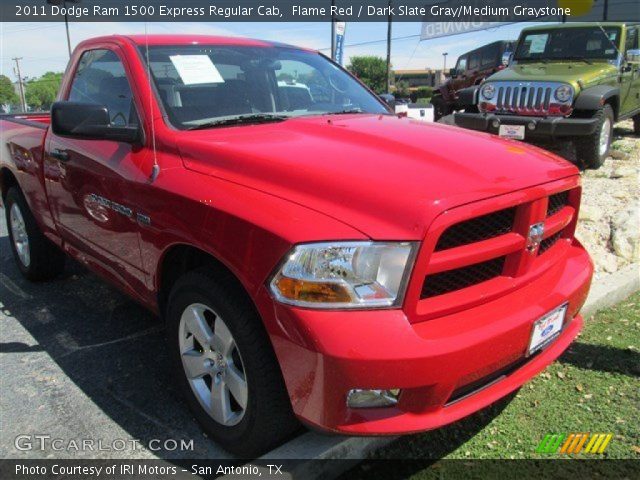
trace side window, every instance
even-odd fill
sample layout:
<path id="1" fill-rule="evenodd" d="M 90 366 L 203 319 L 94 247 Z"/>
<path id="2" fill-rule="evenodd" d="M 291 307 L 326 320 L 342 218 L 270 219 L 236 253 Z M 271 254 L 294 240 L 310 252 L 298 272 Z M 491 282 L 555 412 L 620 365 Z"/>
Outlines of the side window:
<path id="1" fill-rule="evenodd" d="M 480 54 L 479 52 L 475 52 L 469 55 L 469 62 L 468 69 L 470 70 L 474 70 L 478 69 L 480 62 Z"/>
<path id="2" fill-rule="evenodd" d="M 629 28 L 627 32 L 627 35 L 625 45 L 625 52 L 631 49 L 638 49 L 638 28 Z"/>
<path id="3" fill-rule="evenodd" d="M 467 57 L 465 56 L 463 56 L 459 58 L 457 64 L 456 69 L 458 72 L 462 72 L 466 70 L 467 68 Z"/>
<path id="4" fill-rule="evenodd" d="M 107 50 L 91 50 L 84 53 L 80 59 L 71 87 L 68 100 L 73 101 L 105 105 L 108 109 L 112 125 L 117 126 L 133 126 L 139 124 L 133 98 L 132 92 L 121 61 L 113 51 Z"/>
<path id="5" fill-rule="evenodd" d="M 490 67 L 498 64 L 499 60 L 498 58 L 499 48 L 495 45 L 488 47 L 481 50 L 482 58 L 481 64 L 483 68 Z"/>

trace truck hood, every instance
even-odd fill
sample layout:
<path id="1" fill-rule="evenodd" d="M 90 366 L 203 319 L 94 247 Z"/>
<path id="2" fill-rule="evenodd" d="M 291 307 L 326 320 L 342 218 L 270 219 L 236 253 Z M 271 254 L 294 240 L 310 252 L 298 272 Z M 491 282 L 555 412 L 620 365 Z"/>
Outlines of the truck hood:
<path id="1" fill-rule="evenodd" d="M 524 63 L 512 65 L 508 68 L 496 73 L 489 78 L 488 81 L 540 81 L 563 82 L 571 84 L 577 92 L 580 88 L 579 82 L 585 85 L 598 82 L 604 78 L 615 75 L 617 71 L 614 65 L 604 62 L 598 61 L 594 61 L 590 64 L 578 61 L 564 62 L 534 63 Z"/>
<path id="2" fill-rule="evenodd" d="M 179 132 L 177 141 L 186 168 L 221 178 L 283 198 L 323 213 L 351 226 L 374 239 L 422 239 L 435 216 L 449 208 L 577 174 L 577 169 L 569 163 L 543 150 L 514 141 L 503 140 L 490 135 L 438 124 L 426 124 L 393 115 L 353 115 L 304 117 L 276 123 Z"/>

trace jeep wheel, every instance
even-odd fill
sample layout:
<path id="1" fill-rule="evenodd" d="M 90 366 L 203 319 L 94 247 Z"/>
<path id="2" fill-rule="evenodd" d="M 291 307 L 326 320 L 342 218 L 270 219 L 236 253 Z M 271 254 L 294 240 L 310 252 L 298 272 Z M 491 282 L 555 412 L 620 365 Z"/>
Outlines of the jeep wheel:
<path id="1" fill-rule="evenodd" d="M 52 279 L 64 270 L 65 255 L 61 250 L 42 234 L 36 221 L 22 193 L 18 188 L 14 187 L 9 190 L 5 199 L 5 211 L 11 249 L 20 271 L 28 279 L 32 281 L 39 281 Z"/>
<path id="2" fill-rule="evenodd" d="M 586 137 L 581 137 L 576 140 L 576 148 L 578 160 L 584 164 L 585 168 L 592 169 L 597 169 L 601 167 L 607 157 L 609 152 L 613 134 L 614 114 L 613 109 L 607 104 L 598 110 L 594 116 L 597 120 L 597 127 L 594 133 Z"/>
<path id="3" fill-rule="evenodd" d="M 634 134 L 639 137 L 640 133 L 640 114 L 638 114 L 633 117 Z"/>
<path id="4" fill-rule="evenodd" d="M 245 458 L 253 458 L 281 443 L 298 428 L 278 364 L 261 320 L 253 309 L 250 299 L 234 285 L 233 279 L 215 274 L 207 269 L 200 269 L 186 274 L 176 282 L 169 297 L 166 319 L 171 358 L 180 389 L 196 419 L 210 436 L 228 451 Z"/>

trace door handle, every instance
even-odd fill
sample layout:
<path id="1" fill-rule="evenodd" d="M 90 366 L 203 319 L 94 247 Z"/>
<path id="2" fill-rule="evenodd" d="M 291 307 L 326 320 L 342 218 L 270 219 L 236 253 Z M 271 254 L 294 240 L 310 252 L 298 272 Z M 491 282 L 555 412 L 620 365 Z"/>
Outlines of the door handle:
<path id="1" fill-rule="evenodd" d="M 50 152 L 50 156 L 64 162 L 68 161 L 70 159 L 69 152 L 65 150 L 55 149 L 54 149 Z"/>

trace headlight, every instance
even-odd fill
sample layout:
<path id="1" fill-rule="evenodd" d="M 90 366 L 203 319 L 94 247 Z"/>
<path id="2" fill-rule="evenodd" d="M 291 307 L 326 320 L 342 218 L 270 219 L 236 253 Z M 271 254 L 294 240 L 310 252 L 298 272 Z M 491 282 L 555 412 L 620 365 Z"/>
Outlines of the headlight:
<path id="1" fill-rule="evenodd" d="M 490 100 L 494 97 L 495 93 L 495 88 L 493 84 L 489 83 L 486 83 L 482 88 L 481 92 L 483 97 Z"/>
<path id="2" fill-rule="evenodd" d="M 560 85 L 555 91 L 554 95 L 557 100 L 561 102 L 565 102 L 569 100 L 573 94 L 573 90 L 570 86 L 566 85 Z"/>
<path id="3" fill-rule="evenodd" d="M 270 287 L 273 294 L 279 301 L 292 305 L 315 308 L 361 308 L 397 306 L 402 302 L 409 274 L 412 268 L 417 244 L 410 242 L 330 242 L 298 245 L 288 255 L 285 262 L 271 280 Z"/>

